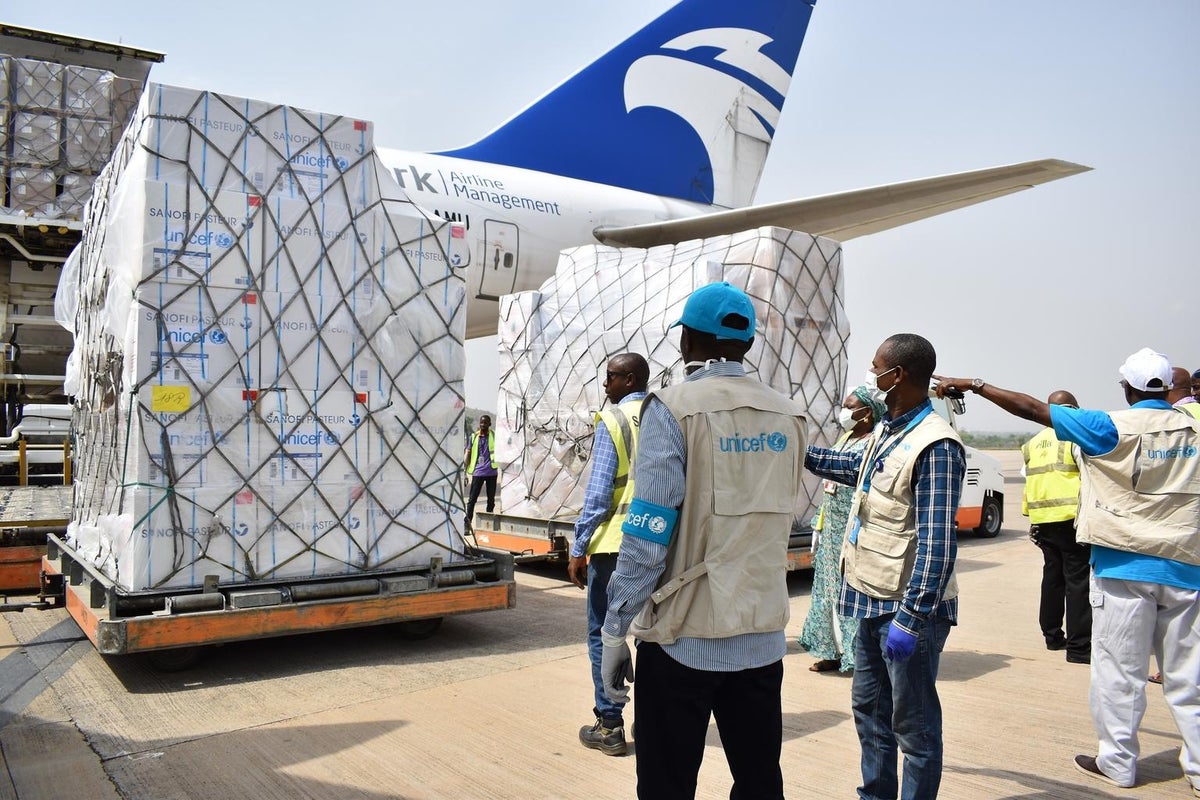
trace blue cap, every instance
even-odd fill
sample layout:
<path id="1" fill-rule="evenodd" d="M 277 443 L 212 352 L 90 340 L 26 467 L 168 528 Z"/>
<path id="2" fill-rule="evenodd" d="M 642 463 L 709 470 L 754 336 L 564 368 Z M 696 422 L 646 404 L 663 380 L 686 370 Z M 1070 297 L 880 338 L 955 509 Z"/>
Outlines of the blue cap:
<path id="1" fill-rule="evenodd" d="M 684 325 L 691 329 L 715 335 L 719 339 L 729 339 L 749 342 L 755 335 L 756 316 L 752 302 L 745 292 L 727 282 L 708 284 L 694 291 L 686 300 L 682 317 L 669 327 Z M 746 320 L 746 327 L 732 327 L 724 323 L 729 315 L 737 315 Z M 728 320 L 736 324 L 740 320 Z"/>

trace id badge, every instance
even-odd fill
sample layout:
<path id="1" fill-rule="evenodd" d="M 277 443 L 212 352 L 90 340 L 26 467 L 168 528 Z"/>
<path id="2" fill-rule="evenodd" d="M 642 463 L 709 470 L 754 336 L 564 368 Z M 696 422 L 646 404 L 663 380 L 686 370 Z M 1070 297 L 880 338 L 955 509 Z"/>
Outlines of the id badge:
<path id="1" fill-rule="evenodd" d="M 823 490 L 826 495 L 833 495 L 837 493 L 838 483 L 827 479 L 823 481 Z"/>
<path id="2" fill-rule="evenodd" d="M 856 545 L 858 536 L 861 525 L 859 517 L 855 516 L 853 519 L 849 534 L 849 542 Z"/>

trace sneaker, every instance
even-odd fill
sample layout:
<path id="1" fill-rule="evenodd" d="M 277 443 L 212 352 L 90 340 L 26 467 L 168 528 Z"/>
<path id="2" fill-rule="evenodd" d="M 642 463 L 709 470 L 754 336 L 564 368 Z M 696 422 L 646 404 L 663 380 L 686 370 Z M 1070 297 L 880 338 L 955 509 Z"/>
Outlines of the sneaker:
<path id="1" fill-rule="evenodd" d="M 622 756 L 626 754 L 627 748 L 623 726 L 618 726 L 611 728 L 604 727 L 601 719 L 597 718 L 594 726 L 581 728 L 579 734 L 580 742 L 587 748 L 600 750 L 604 754 L 614 756 Z"/>
<path id="2" fill-rule="evenodd" d="M 1077 755 L 1074 759 L 1074 766 L 1079 772 L 1120 788 L 1130 788 L 1130 786 L 1123 785 L 1101 771 L 1098 765 L 1095 757 L 1084 755 Z"/>

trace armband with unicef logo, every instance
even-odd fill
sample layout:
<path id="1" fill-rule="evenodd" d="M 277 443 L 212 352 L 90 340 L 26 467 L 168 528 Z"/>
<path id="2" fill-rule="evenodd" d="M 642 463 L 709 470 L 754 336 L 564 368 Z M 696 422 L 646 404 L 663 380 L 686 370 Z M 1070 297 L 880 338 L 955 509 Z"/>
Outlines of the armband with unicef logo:
<path id="1" fill-rule="evenodd" d="M 678 519 L 678 510 L 654 504 L 635 497 L 627 513 L 622 525 L 623 534 L 650 541 L 665 546 L 669 545 Z"/>

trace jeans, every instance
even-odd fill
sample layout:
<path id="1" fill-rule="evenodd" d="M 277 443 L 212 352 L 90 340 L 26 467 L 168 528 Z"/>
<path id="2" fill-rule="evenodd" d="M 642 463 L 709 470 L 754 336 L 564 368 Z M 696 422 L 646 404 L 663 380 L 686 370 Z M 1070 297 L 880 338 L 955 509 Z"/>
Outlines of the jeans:
<path id="1" fill-rule="evenodd" d="M 603 728 L 623 726 L 623 704 L 617 704 L 608 699 L 604 691 L 601 670 L 603 645 L 601 637 L 601 630 L 608 607 L 608 584 L 617 562 L 617 553 L 597 553 L 589 557 L 588 564 L 587 592 L 588 622 L 587 640 L 595 700 L 594 712 L 602 721 Z"/>
<path id="2" fill-rule="evenodd" d="M 937 797 L 943 765 L 942 712 L 935 685 L 941 653 L 952 625 L 945 618 L 931 618 L 921 623 L 915 652 L 908 660 L 897 662 L 886 660 L 883 654 L 893 614 L 861 620 L 855 643 L 855 668 L 852 687 L 852 707 L 861 747 L 861 769 L 864 781 L 857 794 L 863 800 L 896 800 L 898 795 L 905 800 L 930 800 Z M 904 754 L 903 784 L 899 787 L 897 779 L 897 746 Z"/>
<path id="3" fill-rule="evenodd" d="M 780 761 L 782 741 L 781 687 L 784 670 L 782 660 L 758 668 L 721 672 L 692 669 L 674 660 L 656 643 L 641 641 L 637 647 L 634 697 L 637 734 L 637 796 L 643 800 L 692 800 L 696 793 L 698 771 L 704 758 L 710 719 L 715 719 L 733 782 L 729 795 L 731 800 L 782 800 L 784 796 Z"/>

